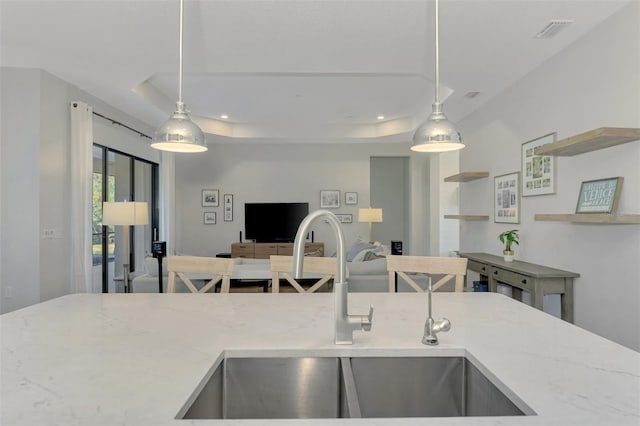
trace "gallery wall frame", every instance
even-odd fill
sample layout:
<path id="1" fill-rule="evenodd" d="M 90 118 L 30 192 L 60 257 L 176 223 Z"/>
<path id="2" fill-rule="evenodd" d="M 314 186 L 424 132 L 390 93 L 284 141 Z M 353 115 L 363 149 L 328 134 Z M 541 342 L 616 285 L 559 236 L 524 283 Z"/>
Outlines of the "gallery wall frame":
<path id="1" fill-rule="evenodd" d="M 217 222 L 217 217 L 216 212 L 204 212 L 203 217 L 203 223 L 206 225 L 215 225 Z"/>
<path id="2" fill-rule="evenodd" d="M 356 192 L 345 192 L 345 205 L 357 205 L 358 203 L 358 193 Z"/>
<path id="3" fill-rule="evenodd" d="M 520 172 L 515 172 L 494 177 L 494 223 L 520 223 L 520 215 L 521 211 L 520 206 Z"/>
<path id="4" fill-rule="evenodd" d="M 224 194 L 223 197 L 224 204 L 223 207 L 224 211 L 223 213 L 225 222 L 232 222 L 233 220 L 233 194 Z"/>
<path id="5" fill-rule="evenodd" d="M 353 223 L 353 218 L 352 214 L 336 214 L 336 216 L 339 222 L 344 224 L 348 224 Z"/>
<path id="6" fill-rule="evenodd" d="M 219 189 L 202 189 L 202 207 L 219 207 Z"/>
<path id="7" fill-rule="evenodd" d="M 557 133 L 553 132 L 529 141 L 522 144 L 521 151 L 522 192 L 522 197 L 553 194 L 556 192 L 556 160 L 554 156 L 548 155 L 535 155 L 535 148 L 555 142 Z"/>
<path id="8" fill-rule="evenodd" d="M 340 208 L 340 190 L 320 190 L 320 208 Z"/>

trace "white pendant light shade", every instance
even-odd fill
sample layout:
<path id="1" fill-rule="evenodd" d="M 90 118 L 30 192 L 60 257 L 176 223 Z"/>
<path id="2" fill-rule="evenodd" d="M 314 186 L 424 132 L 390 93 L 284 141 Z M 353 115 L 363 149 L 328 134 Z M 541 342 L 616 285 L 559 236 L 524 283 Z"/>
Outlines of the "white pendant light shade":
<path id="1" fill-rule="evenodd" d="M 173 114 L 170 119 L 165 122 L 155 131 L 151 146 L 156 149 L 166 151 L 186 153 L 202 152 L 207 151 L 206 140 L 203 132 L 190 118 L 183 104 L 178 102 L 176 111 Z"/>
<path id="2" fill-rule="evenodd" d="M 411 150 L 419 152 L 443 152 L 457 150 L 464 148 L 465 146 L 462 142 L 462 138 L 460 133 L 454 124 L 447 119 L 441 109 L 441 104 L 434 104 L 432 112 L 429 117 L 415 132 L 413 138 L 413 143 Z"/>

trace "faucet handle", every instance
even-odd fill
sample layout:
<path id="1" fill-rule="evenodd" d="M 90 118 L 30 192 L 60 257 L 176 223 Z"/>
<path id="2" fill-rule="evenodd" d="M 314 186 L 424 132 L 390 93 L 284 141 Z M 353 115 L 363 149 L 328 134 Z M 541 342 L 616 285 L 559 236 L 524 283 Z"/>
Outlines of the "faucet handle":
<path id="1" fill-rule="evenodd" d="M 370 331 L 372 326 L 372 319 L 374 310 L 374 306 L 370 303 L 370 309 L 367 317 L 363 316 L 362 323 L 362 329 L 365 331 Z"/>
<path id="2" fill-rule="evenodd" d="M 433 327 L 433 331 L 434 333 L 441 332 L 446 332 L 450 330 L 451 329 L 451 325 L 450 321 L 446 318 L 442 318 L 440 319 L 434 323 Z"/>

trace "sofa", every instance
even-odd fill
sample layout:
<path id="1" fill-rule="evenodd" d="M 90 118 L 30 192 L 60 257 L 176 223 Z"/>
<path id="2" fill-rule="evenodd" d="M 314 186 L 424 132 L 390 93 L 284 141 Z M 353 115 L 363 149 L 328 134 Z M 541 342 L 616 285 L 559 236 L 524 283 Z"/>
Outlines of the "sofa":
<path id="1" fill-rule="evenodd" d="M 357 239 L 348 250 L 346 254 L 347 266 L 348 288 L 349 292 L 388 292 L 388 276 L 386 256 L 390 254 L 390 248 L 378 242 L 367 242 L 361 239 Z M 397 292 L 415 292 L 415 290 L 399 275 L 396 279 Z M 424 274 L 411 274 L 411 278 L 423 289 L 428 288 L 428 277 Z M 451 280 L 435 291 L 447 291 L 452 292 L 455 288 L 455 281 Z M 432 278 L 433 282 L 436 282 L 443 276 L 435 274 Z"/>
<path id="2" fill-rule="evenodd" d="M 158 259 L 149 256 L 144 259 L 144 272 L 140 274 L 136 274 L 131 281 L 131 291 L 134 293 L 158 293 L 159 288 L 158 265 Z M 163 281 L 163 292 L 165 292 L 167 287 L 168 281 L 167 260 L 163 259 L 162 269 Z"/>

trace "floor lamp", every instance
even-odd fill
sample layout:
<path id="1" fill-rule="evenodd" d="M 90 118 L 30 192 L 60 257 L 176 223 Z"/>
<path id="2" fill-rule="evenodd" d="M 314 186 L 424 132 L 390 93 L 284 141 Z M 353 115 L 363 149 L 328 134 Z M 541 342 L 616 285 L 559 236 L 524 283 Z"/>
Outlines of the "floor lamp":
<path id="1" fill-rule="evenodd" d="M 118 225 L 123 226 L 123 241 L 125 250 L 124 267 L 124 293 L 130 293 L 131 289 L 129 285 L 129 277 L 130 267 L 129 262 L 130 258 L 129 231 L 129 226 L 134 225 L 144 225 L 149 223 L 148 216 L 148 206 L 147 202 L 103 202 L 103 212 L 102 225 Z"/>
<path id="2" fill-rule="evenodd" d="M 374 208 L 369 207 L 369 208 L 359 208 L 358 222 L 369 222 L 369 230 L 368 241 L 372 242 L 372 223 L 383 223 L 382 208 Z"/>

